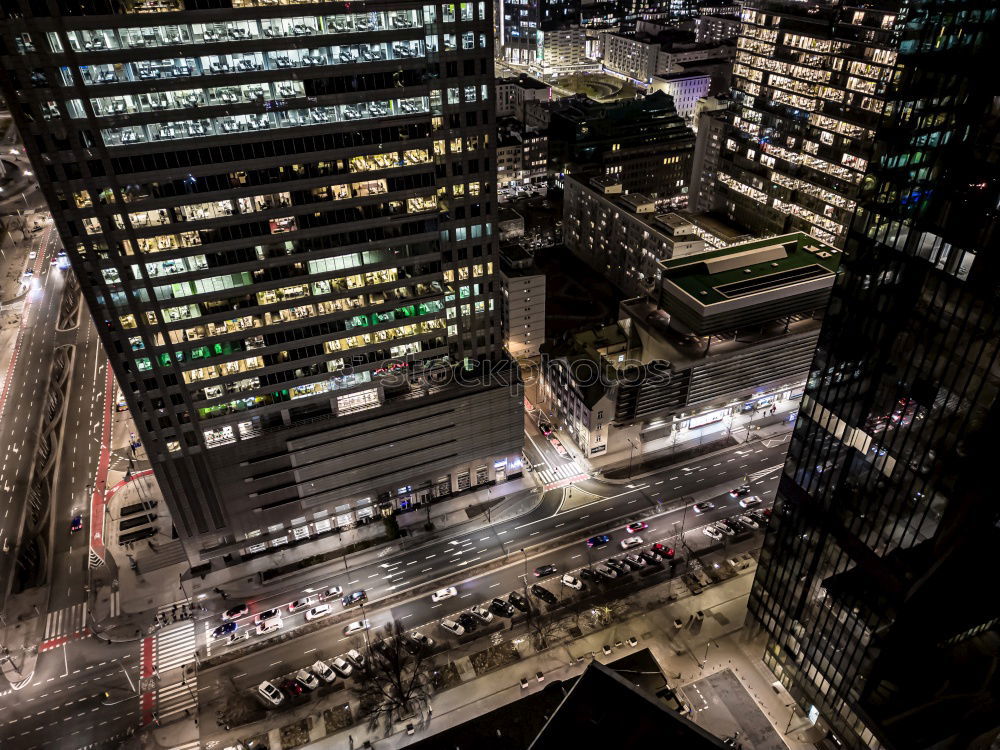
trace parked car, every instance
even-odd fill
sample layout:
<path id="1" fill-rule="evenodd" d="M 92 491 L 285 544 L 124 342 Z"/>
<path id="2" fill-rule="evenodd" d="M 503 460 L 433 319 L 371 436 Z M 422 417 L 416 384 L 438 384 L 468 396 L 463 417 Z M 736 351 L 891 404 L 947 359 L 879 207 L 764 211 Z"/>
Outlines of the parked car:
<path id="1" fill-rule="evenodd" d="M 672 559 L 675 555 L 675 550 L 660 543 L 654 543 L 650 549 L 655 554 L 665 559 Z"/>
<path id="2" fill-rule="evenodd" d="M 324 599 L 332 599 L 341 598 L 343 595 L 343 590 L 341 586 L 333 586 L 327 588 L 322 595 Z"/>
<path id="3" fill-rule="evenodd" d="M 547 564 L 535 568 L 533 572 L 535 577 L 540 577 L 549 575 L 553 574 L 557 572 L 557 567 L 551 564 Z"/>
<path id="4" fill-rule="evenodd" d="M 365 656 L 355 649 L 351 649 L 345 654 L 345 658 L 357 669 L 365 669 L 367 662 Z"/>
<path id="5" fill-rule="evenodd" d="M 618 571 L 606 565 L 600 564 L 595 566 L 594 565 L 594 570 L 600 575 L 607 579 L 613 579 L 619 576 Z"/>
<path id="6" fill-rule="evenodd" d="M 569 574 L 564 574 L 560 580 L 563 585 L 576 590 L 582 590 L 584 586 L 581 580 Z"/>
<path id="7" fill-rule="evenodd" d="M 214 629 L 212 633 L 213 639 L 218 639 L 226 637 L 236 632 L 238 627 L 238 623 L 234 621 L 230 621 L 221 625 Z"/>
<path id="8" fill-rule="evenodd" d="M 736 520 L 746 526 L 752 529 L 758 529 L 760 526 L 758 522 L 748 514 L 744 514 L 736 517 Z"/>
<path id="9" fill-rule="evenodd" d="M 236 632 L 230 635 L 226 642 L 227 646 L 233 646 L 249 639 L 252 631 L 248 630 L 240 632 Z"/>
<path id="10" fill-rule="evenodd" d="M 621 541 L 620 545 L 623 550 L 629 549 L 633 547 L 640 546 L 644 543 L 640 536 L 631 536 Z"/>
<path id="11" fill-rule="evenodd" d="M 221 617 L 223 621 L 234 620 L 244 616 L 249 612 L 249 607 L 245 604 L 239 604 L 234 606 L 222 613 Z"/>
<path id="12" fill-rule="evenodd" d="M 281 682 L 281 688 L 290 695 L 295 696 L 301 695 L 305 692 L 305 688 L 293 678 L 287 678 Z"/>
<path id="13" fill-rule="evenodd" d="M 736 533 L 742 533 L 748 529 L 736 519 L 724 519 L 721 523 L 735 534 Z"/>
<path id="14" fill-rule="evenodd" d="M 332 613 L 332 609 L 330 605 L 325 603 L 316 606 L 308 610 L 305 615 L 306 621 L 311 621 L 322 618 L 331 614 Z"/>
<path id="15" fill-rule="evenodd" d="M 722 539 L 722 533 L 716 529 L 714 525 L 708 525 L 703 530 L 703 534 L 717 541 Z"/>
<path id="16" fill-rule="evenodd" d="M 492 622 L 493 618 L 493 614 L 487 609 L 479 605 L 475 605 L 470 609 L 471 614 L 485 624 Z"/>
<path id="17" fill-rule="evenodd" d="M 468 632 L 474 632 L 477 628 L 479 624 L 479 620 L 468 612 L 463 612 L 458 615 L 457 618 L 458 623 Z"/>
<path id="18" fill-rule="evenodd" d="M 279 618 L 271 618 L 259 623 L 256 627 L 256 634 L 261 635 L 271 633 L 280 629 L 283 627 L 283 621 Z"/>
<path id="19" fill-rule="evenodd" d="M 280 705 L 284 701 L 284 696 L 280 690 L 272 683 L 268 681 L 262 681 L 258 687 L 258 693 L 265 701 L 271 705 L 276 706 Z"/>
<path id="20" fill-rule="evenodd" d="M 365 619 L 365 620 L 354 621 L 343 628 L 343 633 L 346 637 L 362 631 L 369 629 L 370 625 L 369 621 Z"/>
<path id="21" fill-rule="evenodd" d="M 730 496 L 734 498 L 741 497 L 745 496 L 750 494 L 751 490 L 751 486 L 748 484 L 743 484 L 729 491 Z"/>
<path id="22" fill-rule="evenodd" d="M 760 510 L 754 509 L 749 511 L 748 511 L 747 515 L 756 521 L 762 526 L 766 525 L 768 521 L 768 515 Z"/>
<path id="23" fill-rule="evenodd" d="M 328 684 L 335 682 L 336 674 L 330 666 L 321 660 L 318 660 L 312 664 L 310 668 L 314 674 Z"/>
<path id="24" fill-rule="evenodd" d="M 692 506 L 692 510 L 697 514 L 701 514 L 706 512 L 715 508 L 715 504 L 709 501 L 704 501 L 696 503 Z"/>
<path id="25" fill-rule="evenodd" d="M 331 665 L 334 671 L 342 677 L 345 678 L 349 677 L 353 672 L 353 667 L 346 659 L 338 656 L 332 660 Z"/>
<path id="26" fill-rule="evenodd" d="M 435 641 L 421 632 L 417 631 L 408 635 L 406 642 L 411 646 L 406 650 L 410 650 L 412 654 L 416 655 L 417 653 L 429 651 L 434 647 Z"/>
<path id="27" fill-rule="evenodd" d="M 728 536 L 735 536 L 735 530 L 728 525 L 725 520 L 721 521 L 722 522 L 717 522 L 714 526 L 718 531 Z"/>
<path id="28" fill-rule="evenodd" d="M 357 590 L 343 597 L 341 601 L 344 608 L 347 608 L 367 601 L 367 593 L 363 590 Z"/>
<path id="29" fill-rule="evenodd" d="M 626 564 L 615 558 L 610 558 L 606 561 L 606 565 L 616 571 L 620 575 L 625 575 L 631 572 L 631 568 Z"/>
<path id="30" fill-rule="evenodd" d="M 638 554 L 642 560 L 643 560 L 648 564 L 653 564 L 657 565 L 661 564 L 661 559 L 650 551 L 645 550 L 641 550 Z"/>
<path id="31" fill-rule="evenodd" d="M 300 669 L 295 673 L 294 678 L 305 690 L 310 691 L 315 690 L 320 684 L 316 675 L 305 669 Z"/>
<path id="32" fill-rule="evenodd" d="M 545 422 L 539 422 L 539 428 L 542 433 L 545 437 L 549 437 L 553 431 L 551 425 Z"/>
<path id="33" fill-rule="evenodd" d="M 455 621 L 446 618 L 440 622 L 440 626 L 446 630 L 457 636 L 462 636 L 465 632 L 464 627 Z"/>
<path id="34" fill-rule="evenodd" d="M 580 577 L 584 580 L 591 582 L 598 582 L 600 578 L 599 574 L 589 568 L 584 568 L 579 571 Z"/>
<path id="35" fill-rule="evenodd" d="M 533 595 L 551 605 L 557 603 L 557 598 L 549 591 L 540 585 L 539 584 L 535 584 L 530 587 L 530 591 Z"/>
<path id="36" fill-rule="evenodd" d="M 294 601 L 288 605 L 288 610 L 290 614 L 300 610 L 312 607 L 317 602 L 318 597 L 314 595 L 301 598 Z"/>
<path id="37" fill-rule="evenodd" d="M 514 616 L 516 612 L 514 606 L 509 602 L 500 598 L 495 598 L 491 601 L 490 608 L 493 613 L 510 618 Z"/>
<path id="38" fill-rule="evenodd" d="M 432 602 L 436 603 L 457 596 L 457 587 L 447 587 L 434 592 L 431 596 Z"/>
<path id="39" fill-rule="evenodd" d="M 624 557 L 625 562 L 631 567 L 636 570 L 640 569 L 646 565 L 646 561 L 637 555 L 633 554 L 629 554 Z"/>
<path id="40" fill-rule="evenodd" d="M 257 614 L 253 623 L 258 625 L 270 619 L 280 618 L 281 613 L 279 609 L 274 608 L 272 609 L 266 610 Z"/>
<path id="41" fill-rule="evenodd" d="M 739 504 L 742 508 L 750 508 L 759 506 L 763 503 L 760 497 L 755 495 L 744 497 L 745 498 L 740 499 Z"/>
<path id="42" fill-rule="evenodd" d="M 587 546 L 592 548 L 597 547 L 603 546 L 607 544 L 611 541 L 611 537 L 608 535 L 598 535 L 591 538 L 587 540 Z"/>
<path id="43" fill-rule="evenodd" d="M 522 612 L 527 612 L 530 606 L 528 600 L 523 595 L 513 590 L 508 596 L 509 603 Z"/>
<path id="44" fill-rule="evenodd" d="M 630 523 L 626 526 L 626 533 L 632 534 L 644 530 L 648 528 L 648 524 L 644 522 L 639 521 Z"/>

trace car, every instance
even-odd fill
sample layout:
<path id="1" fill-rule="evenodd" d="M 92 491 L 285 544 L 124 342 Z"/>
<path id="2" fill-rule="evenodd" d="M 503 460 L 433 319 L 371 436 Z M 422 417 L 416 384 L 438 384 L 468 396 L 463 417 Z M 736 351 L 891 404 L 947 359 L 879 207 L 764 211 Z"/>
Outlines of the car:
<path id="1" fill-rule="evenodd" d="M 575 590 L 582 590 L 584 586 L 581 580 L 569 574 L 564 574 L 559 581 L 564 585 Z"/>
<path id="2" fill-rule="evenodd" d="M 57 266 L 59 262 L 59 258 L 55 256 L 51 258 L 50 263 L 51 266 Z"/>
<path id="3" fill-rule="evenodd" d="M 721 523 L 730 529 L 735 533 L 742 533 L 746 531 L 747 527 L 742 524 L 739 520 L 732 518 L 728 519 L 724 519 Z"/>
<path id="4" fill-rule="evenodd" d="M 341 598 L 343 595 L 343 590 L 341 586 L 334 586 L 326 588 L 322 595 L 323 599 L 330 599 Z"/>
<path id="5" fill-rule="evenodd" d="M 367 601 L 367 593 L 363 590 L 358 590 L 343 597 L 341 601 L 343 607 L 347 608 Z"/>
<path id="6" fill-rule="evenodd" d="M 606 565 L 616 571 L 620 575 L 625 575 L 631 572 L 631 568 L 622 561 L 615 558 L 610 558 L 606 561 Z"/>
<path id="7" fill-rule="evenodd" d="M 493 614 L 487 609 L 479 605 L 475 605 L 470 610 L 471 614 L 480 620 L 485 624 L 492 622 L 493 618 Z"/>
<path id="8" fill-rule="evenodd" d="M 345 654 L 345 658 L 357 669 L 365 669 L 367 662 L 365 656 L 355 649 L 351 649 Z"/>
<path id="9" fill-rule="evenodd" d="M 265 701 L 274 706 L 280 705 L 284 701 L 284 696 L 277 686 L 269 681 L 262 681 L 258 687 L 258 693 Z"/>
<path id="10" fill-rule="evenodd" d="M 716 529 L 716 527 L 712 525 L 708 525 L 703 530 L 703 534 L 717 541 L 722 539 L 722 533 Z"/>
<path id="11" fill-rule="evenodd" d="M 457 587 L 447 587 L 434 592 L 431 596 L 432 602 L 436 603 L 457 596 Z"/>
<path id="12" fill-rule="evenodd" d="M 352 674 L 354 669 L 348 661 L 342 657 L 338 656 L 332 660 L 331 665 L 332 667 L 341 677 L 346 678 Z"/>
<path id="13" fill-rule="evenodd" d="M 455 621 L 446 618 L 440 621 L 439 626 L 457 636 L 462 636 L 465 632 L 464 627 Z"/>
<path id="14" fill-rule="evenodd" d="M 308 610 L 305 614 L 306 621 L 311 621 L 322 618 L 331 614 L 332 610 L 331 605 L 323 603 L 325 604 L 320 604 Z"/>
<path id="15" fill-rule="evenodd" d="M 318 660 L 312 664 L 310 668 L 314 674 L 328 684 L 335 682 L 336 674 L 330 666 L 321 660 Z"/>
<path id="16" fill-rule="evenodd" d="M 35 251 L 30 251 L 28 256 L 29 260 L 34 260 L 37 256 L 37 252 Z"/>
<path id="17" fill-rule="evenodd" d="M 501 598 L 494 598 L 490 604 L 491 611 L 498 615 L 504 616 L 510 618 L 515 615 L 516 611 L 511 603 Z"/>
<path id="18" fill-rule="evenodd" d="M 512 591 L 508 596 L 508 602 L 513 606 L 522 612 L 528 612 L 530 606 L 528 601 L 520 592 Z"/>
<path id="19" fill-rule="evenodd" d="M 639 556 L 634 554 L 630 554 L 625 556 L 625 562 L 629 565 L 634 569 L 637 570 L 643 567 L 647 564 L 646 561 Z"/>
<path id="20" fill-rule="evenodd" d="M 535 568 L 533 572 L 535 577 L 540 577 L 549 575 L 553 574 L 557 572 L 557 567 L 551 564 L 547 564 Z"/>
<path id="21" fill-rule="evenodd" d="M 660 543 L 656 543 L 651 546 L 650 551 L 662 558 L 667 559 L 672 559 L 675 555 L 675 550 Z"/>
<path id="22" fill-rule="evenodd" d="M 223 624 L 214 629 L 212 633 L 213 639 L 218 639 L 229 636 L 237 631 L 238 627 L 238 623 L 232 621 Z"/>
<path id="23" fill-rule="evenodd" d="M 319 681 L 316 675 L 305 669 L 300 669 L 294 674 L 294 679 L 308 691 L 315 690 L 319 685 Z"/>
<path id="24" fill-rule="evenodd" d="M 281 688 L 287 693 L 293 696 L 301 695 L 305 692 L 305 688 L 297 681 L 291 678 L 287 678 L 281 682 Z"/>
<path id="25" fill-rule="evenodd" d="M 370 625 L 369 621 L 365 619 L 352 622 L 345 626 L 342 631 L 345 636 L 349 636 L 362 631 L 369 629 Z"/>
<path id="26" fill-rule="evenodd" d="M 744 514 L 736 517 L 737 521 L 752 529 L 758 529 L 760 526 L 758 522 L 748 514 Z"/>
<path id="27" fill-rule="evenodd" d="M 715 504 L 709 501 L 704 501 L 696 503 L 692 506 L 692 510 L 697 514 L 702 514 L 706 512 L 715 508 Z"/>
<path id="28" fill-rule="evenodd" d="M 247 630 L 242 632 L 236 632 L 230 635 L 226 642 L 230 647 L 249 639 L 252 631 Z"/>
<path id="29" fill-rule="evenodd" d="M 246 604 L 238 604 L 225 611 L 221 616 L 222 620 L 224 621 L 237 619 L 244 616 L 250 611 Z"/>
<path id="30" fill-rule="evenodd" d="M 594 570 L 601 576 L 608 579 L 613 579 L 618 577 L 619 573 L 617 570 L 606 565 L 601 564 L 594 566 Z"/>
<path id="31" fill-rule="evenodd" d="M 586 581 L 591 582 L 596 582 L 600 580 L 600 576 L 589 568 L 584 568 L 579 571 L 580 578 Z"/>
<path id="32" fill-rule="evenodd" d="M 552 434 L 553 430 L 551 425 L 545 422 L 539 422 L 539 428 L 542 433 L 545 437 L 549 437 Z"/>
<path id="33" fill-rule="evenodd" d="M 550 591 L 538 584 L 535 584 L 530 587 L 530 592 L 535 596 L 551 605 L 556 603 L 557 599 Z"/>
<path id="34" fill-rule="evenodd" d="M 462 612 L 457 617 L 457 622 L 468 632 L 474 632 L 477 628 L 479 624 L 479 620 L 468 612 Z"/>
<path id="35" fill-rule="evenodd" d="M 765 511 L 755 509 L 748 511 L 747 515 L 756 521 L 762 526 L 768 523 L 769 514 Z"/>
<path id="36" fill-rule="evenodd" d="M 74 533 L 81 530 L 83 527 L 83 519 L 82 515 L 75 515 L 71 520 L 70 528 L 70 532 Z"/>
<path id="37" fill-rule="evenodd" d="M 280 629 L 283 627 L 283 621 L 279 618 L 272 618 L 259 623 L 256 627 L 256 633 L 259 635 L 270 633 Z"/>
<path id="38" fill-rule="evenodd" d="M 740 499 L 739 504 L 743 509 L 750 508 L 760 506 L 762 503 L 761 497 L 754 495 Z"/>
<path id="39" fill-rule="evenodd" d="M 724 519 L 723 521 L 717 523 L 713 526 L 719 531 L 727 536 L 735 536 L 735 530 L 730 526 L 729 526 Z"/>
<path id="40" fill-rule="evenodd" d="M 423 651 L 429 651 L 434 647 L 435 641 L 429 637 L 418 631 L 408 635 L 404 641 L 404 645 L 411 654 L 415 655 Z"/>
<path id="41" fill-rule="evenodd" d="M 597 547 L 603 546 L 607 544 L 611 541 L 611 537 L 608 535 L 598 535 L 591 538 L 587 540 L 587 546 L 592 548 Z"/>
<path id="42" fill-rule="evenodd" d="M 638 521 L 640 522 L 633 522 L 628 524 L 625 529 L 627 533 L 632 534 L 644 530 L 648 528 L 648 524 L 644 522 Z"/>
<path id="43" fill-rule="evenodd" d="M 316 602 L 318 598 L 317 596 L 306 596 L 308 597 L 301 598 L 294 601 L 288 605 L 288 609 L 289 613 L 293 613 L 299 610 L 312 607 Z"/>
<path id="44" fill-rule="evenodd" d="M 274 608 L 257 613 L 253 623 L 258 625 L 270 619 L 276 618 L 280 618 L 280 610 Z"/>
<path id="45" fill-rule="evenodd" d="M 648 564 L 653 565 L 658 565 L 662 563 L 659 557 L 650 551 L 642 550 L 638 552 L 639 557 L 643 560 Z"/>
<path id="46" fill-rule="evenodd" d="M 620 545 L 623 550 L 626 550 L 643 544 L 643 539 L 639 536 L 631 536 L 621 541 Z"/>
<path id="47" fill-rule="evenodd" d="M 750 494 L 751 490 L 751 486 L 748 484 L 744 484 L 730 490 L 729 495 L 734 498 L 741 497 L 745 496 Z"/>

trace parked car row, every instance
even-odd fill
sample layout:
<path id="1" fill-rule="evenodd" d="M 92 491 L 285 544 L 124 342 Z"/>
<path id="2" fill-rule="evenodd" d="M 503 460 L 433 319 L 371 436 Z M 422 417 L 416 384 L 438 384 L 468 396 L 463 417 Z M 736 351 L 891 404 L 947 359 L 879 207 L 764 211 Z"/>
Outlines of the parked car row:
<path id="1" fill-rule="evenodd" d="M 297 670 L 294 674 L 276 681 L 266 680 L 258 684 L 257 693 L 266 704 L 276 707 L 284 703 L 286 697 L 293 697 L 314 691 L 322 684 L 331 684 L 339 677 L 346 679 L 352 676 L 356 670 L 365 669 L 367 662 L 366 657 L 356 650 L 352 649 L 342 656 L 336 657 L 328 662 L 318 659 L 308 667 Z"/>
<path id="2" fill-rule="evenodd" d="M 712 539 L 718 541 L 726 537 L 731 537 L 741 533 L 757 530 L 766 525 L 768 518 L 769 512 L 755 509 L 751 509 L 744 514 L 718 521 L 705 527 L 702 532 Z"/>

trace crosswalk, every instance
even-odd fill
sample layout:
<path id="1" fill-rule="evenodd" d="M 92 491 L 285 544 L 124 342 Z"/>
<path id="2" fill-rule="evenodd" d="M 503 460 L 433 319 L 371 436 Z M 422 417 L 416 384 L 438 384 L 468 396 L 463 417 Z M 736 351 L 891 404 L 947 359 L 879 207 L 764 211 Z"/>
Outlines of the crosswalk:
<path id="1" fill-rule="evenodd" d="M 161 722 L 184 711 L 196 712 L 198 688 L 196 679 L 192 677 L 185 682 L 179 682 L 167 685 L 160 685 L 157 690 L 156 708 L 157 716 Z"/>
<path id="2" fill-rule="evenodd" d="M 170 750 L 199 750 L 201 746 L 200 740 L 194 740 L 189 742 L 188 742 L 177 745 L 173 745 Z"/>
<path id="3" fill-rule="evenodd" d="M 554 468 L 547 467 L 542 469 L 538 469 L 537 473 L 543 484 L 547 485 L 562 480 L 573 478 L 586 473 L 575 460 L 560 465 Z"/>
<path id="4" fill-rule="evenodd" d="M 83 602 L 58 610 L 47 612 L 43 642 L 60 636 L 74 633 L 86 628 L 87 608 L 87 603 Z"/>
<path id="5" fill-rule="evenodd" d="M 194 661 L 194 654 L 196 650 L 196 641 L 194 623 L 190 621 L 185 621 L 179 625 L 161 630 L 157 635 L 155 641 L 157 671 L 162 672 Z"/>

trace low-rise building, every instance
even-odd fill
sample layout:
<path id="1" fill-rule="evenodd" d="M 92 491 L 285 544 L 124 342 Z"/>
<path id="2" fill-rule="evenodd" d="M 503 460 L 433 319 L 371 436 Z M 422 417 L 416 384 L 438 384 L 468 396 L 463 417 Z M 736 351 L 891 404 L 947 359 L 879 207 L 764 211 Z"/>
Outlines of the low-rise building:
<path id="1" fill-rule="evenodd" d="M 662 262 L 658 298 L 640 297 L 623 302 L 617 323 L 544 346 L 543 390 L 558 423 L 573 438 L 586 458 L 642 445 L 650 441 L 674 436 L 685 440 L 688 431 L 729 420 L 739 414 L 787 398 L 797 398 L 809 370 L 829 294 L 840 259 L 839 251 L 800 232 Z"/>
<path id="2" fill-rule="evenodd" d="M 692 33 L 675 30 L 662 30 L 655 34 L 641 31 L 630 33 L 617 33 L 607 32 L 602 35 L 602 64 L 605 72 L 631 81 L 641 87 L 648 87 L 656 74 L 672 72 L 675 65 L 723 57 L 729 54 L 730 47 L 713 44 L 696 44 Z"/>
<path id="3" fill-rule="evenodd" d="M 514 359 L 533 358 L 539 354 L 539 349 L 545 338 L 545 276 L 534 264 L 533 256 L 523 247 L 515 244 L 502 247 L 500 254 L 500 273 L 503 308 L 502 323 L 505 348 Z"/>
<path id="4" fill-rule="evenodd" d="M 498 118 L 512 117 L 524 123 L 525 119 L 525 103 L 532 101 L 549 102 L 552 97 L 551 87 L 525 74 L 516 77 L 496 78 L 496 113 Z"/>
<path id="5" fill-rule="evenodd" d="M 688 123 L 692 122 L 696 106 L 699 100 L 708 95 L 712 85 L 712 76 L 708 73 L 697 71 L 669 73 L 652 76 L 648 91 L 653 92 L 658 91 L 672 96 L 677 113 Z"/>
<path id="6" fill-rule="evenodd" d="M 506 200 L 527 192 L 547 192 L 548 174 L 548 139 L 545 133 L 529 128 L 512 118 L 505 118 L 497 122 L 497 194 L 500 201 Z"/>
<path id="7" fill-rule="evenodd" d="M 704 249 L 704 241 L 695 234 L 694 226 L 674 213 L 657 212 L 655 201 L 640 193 L 624 194 L 620 184 L 607 177 L 593 178 L 586 182 L 573 177 L 566 177 L 564 195 L 563 242 L 573 253 L 629 296 L 638 296 L 652 293 L 657 286 L 660 272 L 659 261 L 700 252 Z"/>
<path id="8" fill-rule="evenodd" d="M 720 154 L 725 132 L 725 113 L 727 102 L 714 97 L 708 97 L 697 102 L 693 122 L 696 132 L 696 141 L 692 165 L 688 203 L 689 210 L 696 212 L 709 212 L 715 207 L 715 191 Z"/>

